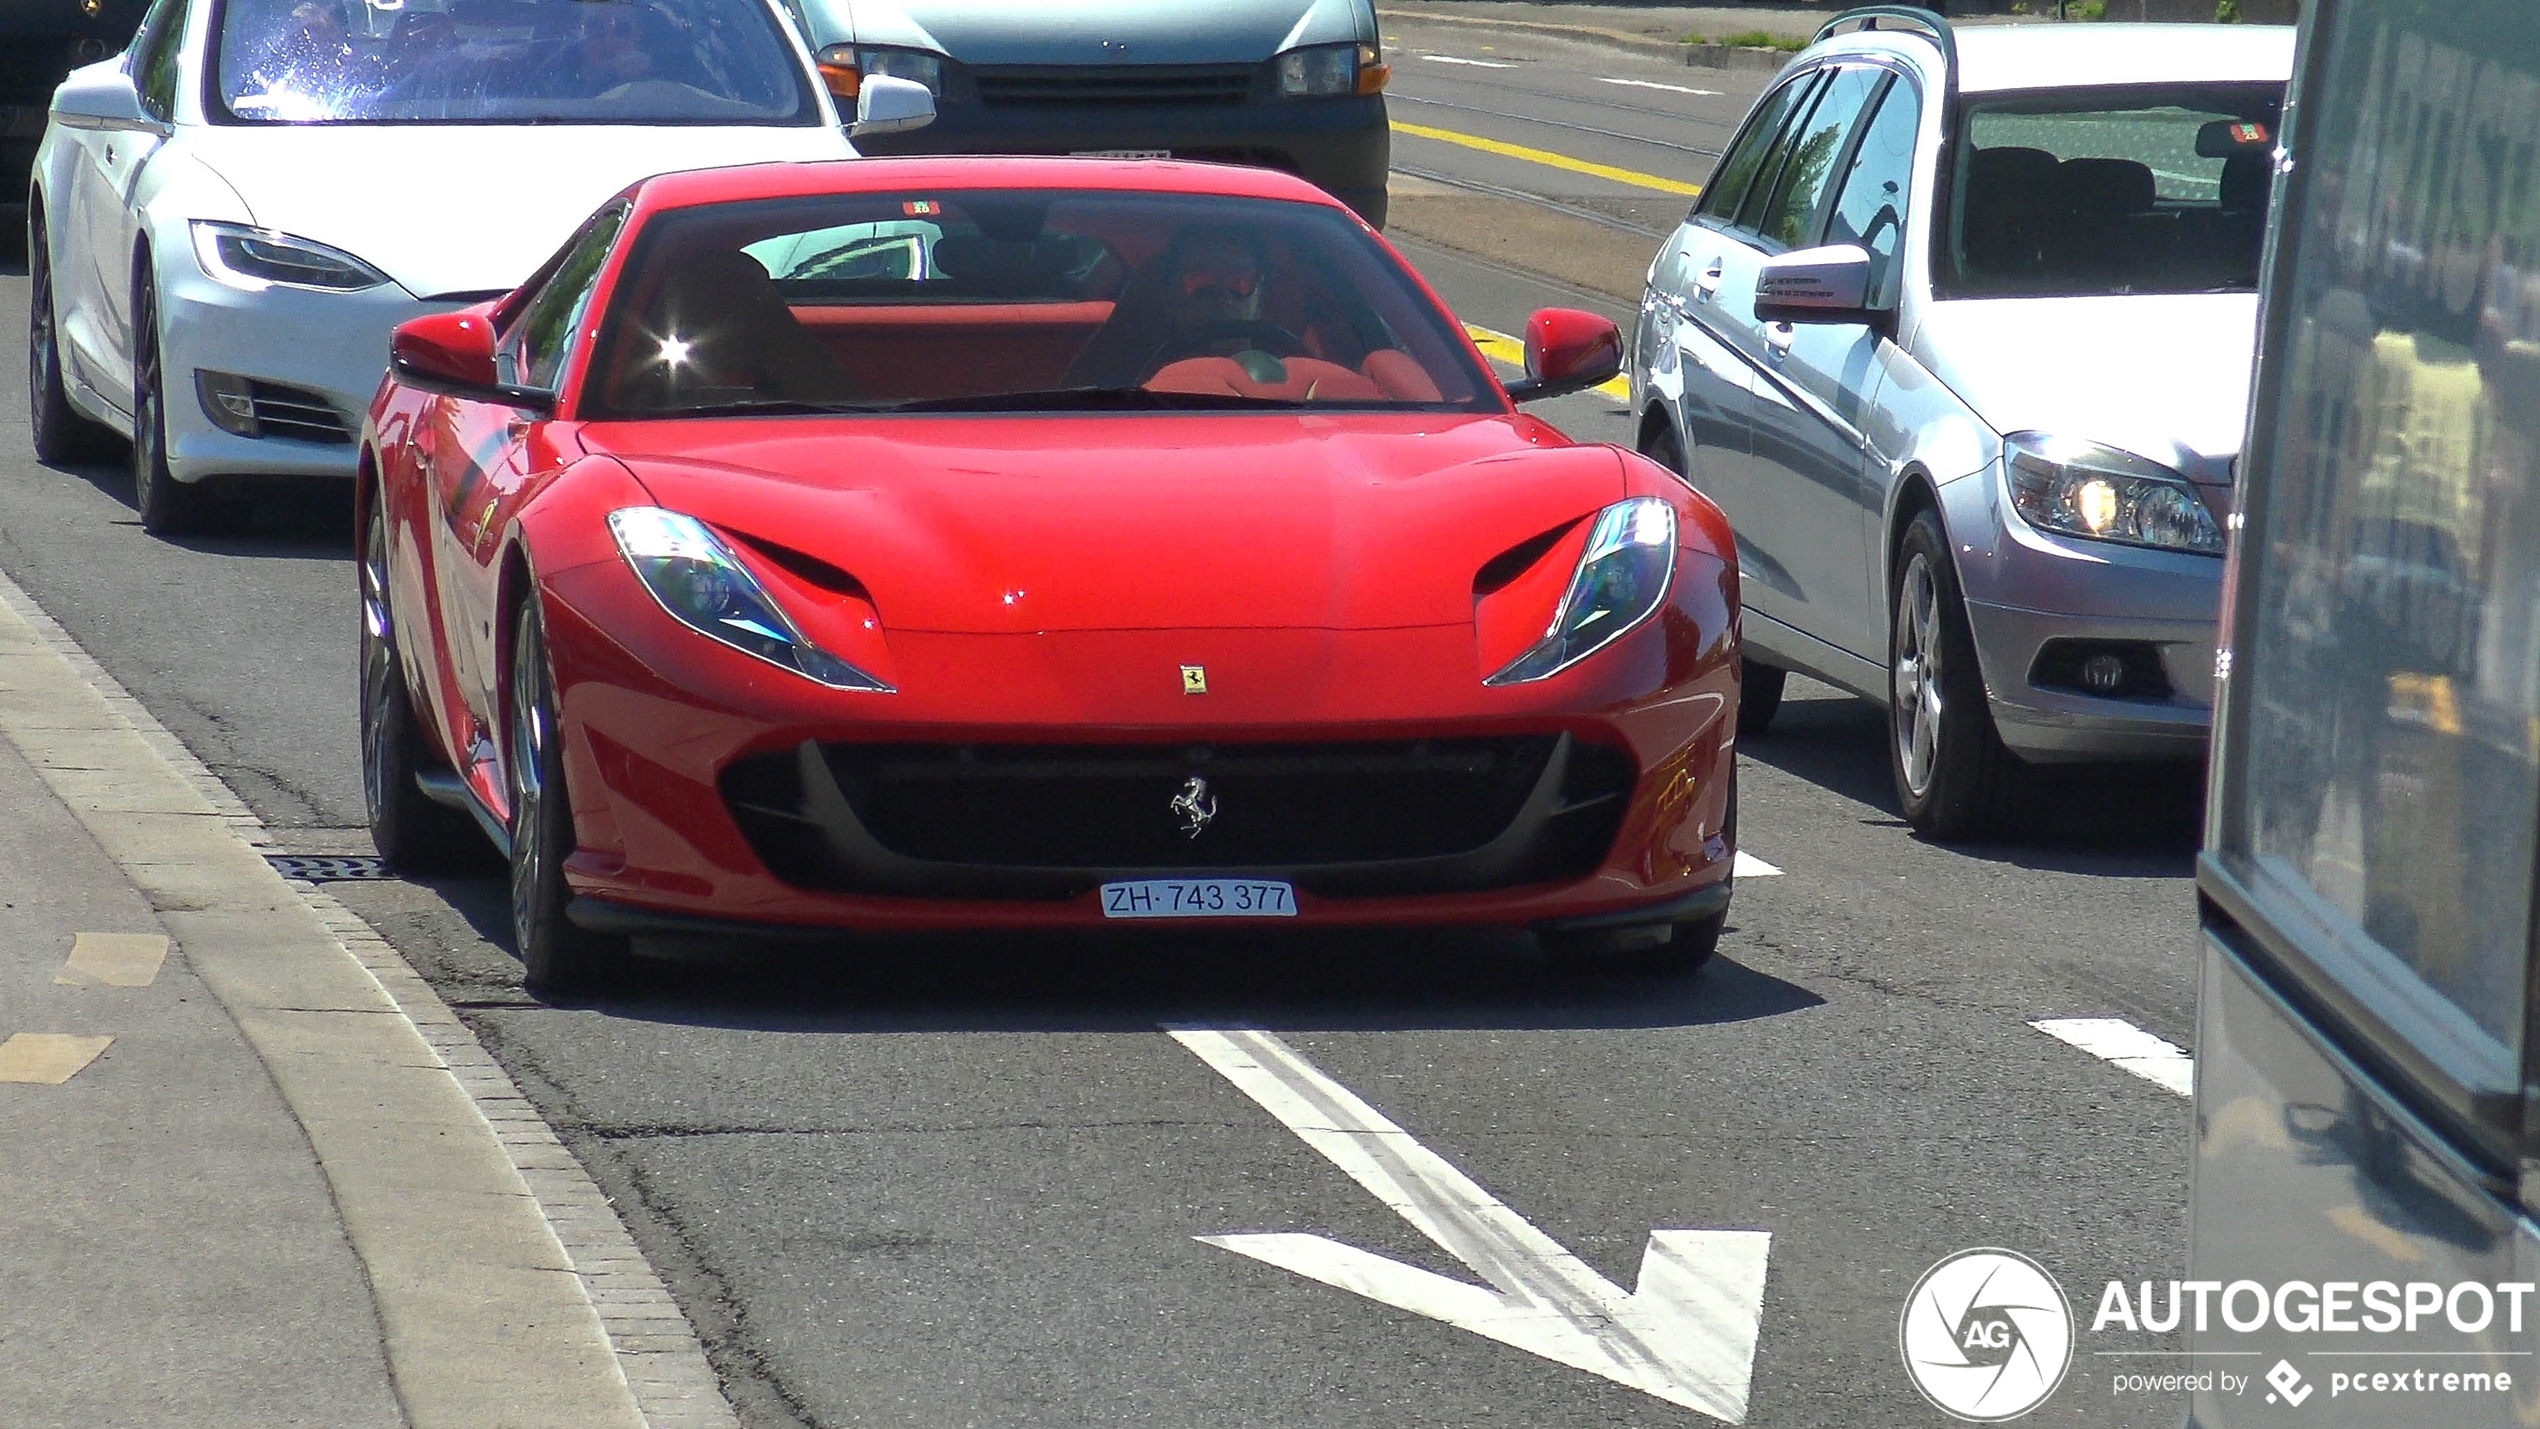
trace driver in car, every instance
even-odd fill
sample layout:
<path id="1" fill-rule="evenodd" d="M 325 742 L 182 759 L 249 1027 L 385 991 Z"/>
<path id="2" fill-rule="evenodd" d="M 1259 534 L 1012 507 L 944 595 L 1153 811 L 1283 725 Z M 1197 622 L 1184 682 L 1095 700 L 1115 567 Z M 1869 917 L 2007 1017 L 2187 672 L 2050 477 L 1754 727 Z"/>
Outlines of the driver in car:
<path id="1" fill-rule="evenodd" d="M 1200 356 L 1244 358 L 1263 351 L 1265 341 L 1288 350 L 1267 356 L 1293 356 L 1297 345 L 1260 317 L 1269 262 L 1257 236 L 1231 226 L 1184 229 L 1164 252 L 1149 262 L 1123 290 L 1110 320 L 1095 335 L 1070 369 L 1067 386 L 1117 387 L 1138 385 L 1173 363 Z"/>

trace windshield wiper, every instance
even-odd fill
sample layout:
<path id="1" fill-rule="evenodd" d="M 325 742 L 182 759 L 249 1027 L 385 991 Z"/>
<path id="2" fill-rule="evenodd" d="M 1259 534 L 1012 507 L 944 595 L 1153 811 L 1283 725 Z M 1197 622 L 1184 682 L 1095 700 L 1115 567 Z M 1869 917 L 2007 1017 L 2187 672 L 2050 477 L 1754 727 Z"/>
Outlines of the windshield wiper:
<path id="1" fill-rule="evenodd" d="M 877 409 L 898 412 L 1031 412 L 1177 410 L 1298 410 L 1309 404 L 1289 399 L 1245 396 L 1235 394 L 1156 391 L 1140 387 L 1075 387 L 948 398 L 914 399 Z"/>

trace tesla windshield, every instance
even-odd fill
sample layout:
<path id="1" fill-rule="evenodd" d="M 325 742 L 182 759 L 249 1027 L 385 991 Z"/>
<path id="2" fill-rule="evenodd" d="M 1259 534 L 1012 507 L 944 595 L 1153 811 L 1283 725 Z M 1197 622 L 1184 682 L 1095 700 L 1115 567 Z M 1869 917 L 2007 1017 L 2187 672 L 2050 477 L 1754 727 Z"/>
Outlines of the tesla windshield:
<path id="1" fill-rule="evenodd" d="M 227 0 L 217 29 L 218 118 L 244 123 L 411 122 L 661 124 L 804 124 L 818 122 L 818 110 L 796 58 L 761 0 Z"/>
<path id="2" fill-rule="evenodd" d="M 1955 201 L 1949 205 L 1949 263 L 1940 273 L 1944 297 L 1974 297 L 2255 291 L 2284 85 L 2252 83 L 2020 95 L 1969 103 L 1960 130 Z"/>
<path id="3" fill-rule="evenodd" d="M 694 208 L 653 218 L 616 285 L 582 402 L 590 413 L 636 417 L 800 410 L 1119 410 L 1229 408 L 1469 409 L 1497 396 L 1452 325 L 1409 276 L 1343 212 L 1290 203 L 1130 192 L 957 192 L 829 196 Z"/>

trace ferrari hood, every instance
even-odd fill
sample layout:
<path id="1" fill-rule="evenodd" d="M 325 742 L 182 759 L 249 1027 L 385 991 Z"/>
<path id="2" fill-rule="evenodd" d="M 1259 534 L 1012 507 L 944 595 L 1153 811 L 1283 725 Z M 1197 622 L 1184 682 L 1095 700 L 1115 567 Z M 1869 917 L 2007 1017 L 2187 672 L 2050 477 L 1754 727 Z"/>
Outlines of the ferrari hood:
<path id="1" fill-rule="evenodd" d="M 675 170 L 770 160 L 837 159 L 852 153 L 840 131 L 826 127 L 736 128 L 718 126 L 416 125 L 232 126 L 195 146 L 190 157 L 224 178 L 246 204 L 254 223 L 333 246 L 369 262 L 416 296 L 507 290 L 519 284 L 610 197 L 640 179 Z"/>
<path id="2" fill-rule="evenodd" d="M 691 514 L 764 549 L 808 556 L 847 574 L 871 595 L 886 630 L 979 634 L 1059 631 L 1272 628 L 1354 630 L 1471 624 L 1476 573 L 1497 554 L 1596 511 L 1625 494 L 1621 453 L 1606 447 L 1533 446 L 1534 425 L 1525 418 L 1334 418 L 1243 415 L 1158 419 L 645 422 L 585 428 L 585 444 L 624 463 L 660 505 Z"/>
<path id="3" fill-rule="evenodd" d="M 1054 0 L 815 0 L 808 7 L 821 44 L 852 38 L 857 43 L 934 49 L 966 64 L 1257 64 L 1294 45 L 1346 42 L 1364 37 L 1355 0 Z"/>

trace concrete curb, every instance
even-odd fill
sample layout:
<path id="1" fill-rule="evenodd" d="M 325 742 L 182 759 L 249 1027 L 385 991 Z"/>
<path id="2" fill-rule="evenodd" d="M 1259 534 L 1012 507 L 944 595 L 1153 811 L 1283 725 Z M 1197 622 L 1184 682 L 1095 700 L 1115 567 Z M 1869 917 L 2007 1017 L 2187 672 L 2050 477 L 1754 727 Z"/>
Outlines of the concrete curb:
<path id="1" fill-rule="evenodd" d="M 1646 57 L 1680 61 L 1687 66 L 1742 72 L 1776 72 L 1789 62 L 1792 52 L 1715 44 L 1692 45 L 1655 39 L 1600 27 L 1544 21 L 1519 20 L 1378 7 L 1379 20 L 1395 20 L 1486 28 L 1542 35 L 1604 45 Z"/>
<path id="2" fill-rule="evenodd" d="M 732 1429 L 738 1423 L 686 1322 L 600 1192 L 470 1033 L 395 951 L 341 904 L 311 885 L 285 882 L 264 859 L 276 844 L 246 807 L 5 575 L 0 575 L 0 729 L 151 905 L 264 1065 L 315 1150 L 378 1310 L 390 1375 L 412 1429 Z"/>

